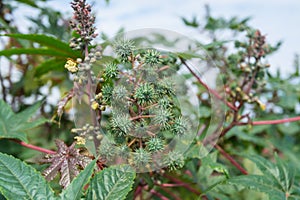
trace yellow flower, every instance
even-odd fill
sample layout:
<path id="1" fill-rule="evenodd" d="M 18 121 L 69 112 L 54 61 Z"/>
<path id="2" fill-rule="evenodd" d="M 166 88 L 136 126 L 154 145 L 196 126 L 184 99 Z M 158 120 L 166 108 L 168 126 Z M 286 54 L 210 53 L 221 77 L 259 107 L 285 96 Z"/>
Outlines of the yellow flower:
<path id="1" fill-rule="evenodd" d="M 266 105 L 262 103 L 260 103 L 260 108 L 264 111 L 266 109 Z"/>
<path id="2" fill-rule="evenodd" d="M 68 59 L 64 67 L 69 71 L 72 73 L 74 73 L 78 71 L 77 63 L 73 60 L 69 58 Z"/>
<path id="3" fill-rule="evenodd" d="M 84 145 L 86 142 L 86 141 L 83 137 L 77 136 L 75 136 L 74 139 L 76 140 L 76 144 L 80 145 Z"/>
<path id="4" fill-rule="evenodd" d="M 99 104 L 95 101 L 93 101 L 91 107 L 94 111 L 95 110 L 99 108 Z"/>
<path id="5" fill-rule="evenodd" d="M 257 102 L 259 105 L 262 111 L 263 109 L 263 112 L 266 108 L 266 105 L 260 101 L 258 99 Z"/>

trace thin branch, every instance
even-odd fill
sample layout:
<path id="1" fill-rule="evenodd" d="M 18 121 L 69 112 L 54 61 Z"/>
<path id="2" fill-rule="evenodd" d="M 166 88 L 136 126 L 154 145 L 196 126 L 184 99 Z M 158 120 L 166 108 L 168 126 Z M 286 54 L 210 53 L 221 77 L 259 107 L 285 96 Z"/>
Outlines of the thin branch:
<path id="1" fill-rule="evenodd" d="M 167 189 L 169 188 L 161 187 L 161 190 L 165 191 L 165 192 L 171 196 L 173 200 L 181 200 L 177 195 L 177 194 L 173 192 L 174 191 Z"/>
<path id="2" fill-rule="evenodd" d="M 146 118 L 152 118 L 156 116 L 154 115 L 139 115 L 141 116 L 136 116 L 129 119 L 132 121 L 137 119 Z"/>
<path id="3" fill-rule="evenodd" d="M 170 66 L 166 65 L 162 67 L 157 70 L 157 72 L 159 72 L 170 68 Z"/>
<path id="4" fill-rule="evenodd" d="M 206 126 L 204 123 L 199 129 L 198 134 L 197 132 L 197 136 L 200 136 L 203 132 L 205 130 Z"/>
<path id="5" fill-rule="evenodd" d="M 130 147 L 136 140 L 136 138 L 135 138 L 126 146 Z"/>
<path id="6" fill-rule="evenodd" d="M 134 199 L 138 198 L 136 197 L 138 196 L 142 193 L 143 187 L 142 186 L 138 186 L 134 193 Z"/>
<path id="7" fill-rule="evenodd" d="M 178 184 L 179 184 L 183 185 L 181 186 L 192 192 L 198 195 L 199 195 L 202 193 L 191 186 L 189 184 L 182 181 L 172 176 L 165 174 L 163 176 L 174 182 Z"/>
<path id="8" fill-rule="evenodd" d="M 169 200 L 169 198 L 165 197 L 165 196 L 158 192 L 153 189 L 152 188 L 149 192 L 154 195 L 158 197 L 162 200 Z"/>
<path id="9" fill-rule="evenodd" d="M 223 150 L 219 145 L 215 145 L 215 148 L 218 149 L 221 154 L 228 160 L 240 171 L 244 174 L 247 175 L 248 173 L 237 161 Z"/>
<path id="10" fill-rule="evenodd" d="M 275 124 L 279 124 L 291 122 L 300 121 L 300 116 L 296 116 L 298 117 L 287 118 L 285 119 L 273 120 L 257 121 L 252 122 L 251 125 L 264 125 Z"/>
<path id="11" fill-rule="evenodd" d="M 238 111 L 236 107 L 229 102 L 227 101 L 218 94 L 218 92 L 208 87 L 208 85 L 202 81 L 200 77 L 195 73 L 185 61 L 184 59 L 180 58 L 181 62 L 185 65 L 193 76 L 197 79 L 200 84 L 206 88 L 208 92 L 212 94 L 217 98 L 223 102 L 230 108 L 235 111 Z"/>
<path id="12" fill-rule="evenodd" d="M 12 141 L 13 141 L 23 146 L 31 149 L 34 150 L 44 153 L 49 154 L 56 154 L 56 152 L 51 150 L 46 149 L 44 148 L 29 144 L 25 143 L 25 142 L 13 139 Z"/>
<path id="13" fill-rule="evenodd" d="M 156 185 L 163 187 L 181 187 L 185 184 L 183 183 L 164 183 L 160 184 L 156 183 Z"/>

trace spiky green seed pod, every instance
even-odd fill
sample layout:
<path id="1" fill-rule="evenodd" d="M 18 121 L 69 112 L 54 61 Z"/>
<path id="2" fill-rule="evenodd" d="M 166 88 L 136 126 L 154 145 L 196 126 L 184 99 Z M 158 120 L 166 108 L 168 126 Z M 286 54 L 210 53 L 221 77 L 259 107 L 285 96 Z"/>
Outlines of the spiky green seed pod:
<path id="1" fill-rule="evenodd" d="M 117 149 L 114 141 L 113 140 L 113 139 L 106 137 L 108 138 L 104 138 L 101 142 L 101 145 L 99 147 L 99 151 L 100 157 L 106 159 L 104 160 L 112 161 L 115 157 L 117 153 L 116 149 Z"/>
<path id="2" fill-rule="evenodd" d="M 102 88 L 102 98 L 103 102 L 107 103 L 105 104 L 110 104 L 111 99 L 112 97 L 113 91 L 113 87 L 109 85 L 104 85 Z"/>
<path id="3" fill-rule="evenodd" d="M 184 165 L 184 158 L 182 154 L 182 153 L 175 151 L 170 151 L 166 156 L 164 160 L 164 164 L 172 171 L 172 170 L 176 170 L 182 168 Z"/>
<path id="4" fill-rule="evenodd" d="M 105 74 L 104 74 L 106 78 L 115 78 L 117 77 L 119 72 L 117 64 L 113 63 L 109 63 L 104 67 L 106 67 L 105 70 Z"/>
<path id="5" fill-rule="evenodd" d="M 144 83 L 140 85 L 135 92 L 134 97 L 136 99 L 137 99 L 138 104 L 143 105 L 148 105 L 154 102 L 155 102 L 156 98 L 156 94 L 153 85 L 152 85 L 148 83 Z"/>
<path id="6" fill-rule="evenodd" d="M 170 123 L 173 116 L 171 111 L 167 109 L 157 109 L 159 110 L 155 110 L 155 113 L 154 122 L 160 125 L 160 128 L 164 130 L 169 129 L 171 128 Z"/>
<path id="7" fill-rule="evenodd" d="M 173 124 L 172 127 L 172 132 L 176 135 L 182 135 L 186 132 L 188 127 L 188 123 L 184 118 L 180 117 L 175 119 Z"/>
<path id="8" fill-rule="evenodd" d="M 112 95 L 115 100 L 125 100 L 128 95 L 128 92 L 126 88 L 122 85 L 120 85 L 116 86 L 113 90 L 113 91 Z"/>
<path id="9" fill-rule="evenodd" d="M 115 52 L 119 58 L 121 62 L 128 62 L 133 52 L 135 47 L 132 41 L 128 40 L 119 40 L 115 42 L 114 47 Z"/>
<path id="10" fill-rule="evenodd" d="M 111 120 L 110 125 L 113 132 L 120 136 L 121 135 L 126 135 L 131 132 L 132 127 L 132 123 L 128 115 L 122 114 L 115 113 L 117 114 L 113 114 L 113 118 Z"/>
<path id="11" fill-rule="evenodd" d="M 133 154 L 132 160 L 132 164 L 138 168 L 145 168 L 145 166 L 149 165 L 149 164 L 151 161 L 151 153 L 142 148 L 140 148 L 136 150 Z"/>
<path id="12" fill-rule="evenodd" d="M 161 63 L 160 54 L 158 51 L 154 50 L 147 50 L 143 57 L 144 62 L 145 64 L 149 64 L 151 66 L 157 65 L 157 64 Z"/>
<path id="13" fill-rule="evenodd" d="M 150 138 L 150 140 L 146 142 L 147 148 L 150 152 L 154 152 L 161 151 L 164 149 L 164 141 L 161 139 L 157 137 L 154 137 Z"/>
<path id="14" fill-rule="evenodd" d="M 129 147 L 126 145 L 120 145 L 122 146 L 118 147 L 117 152 L 118 152 L 118 156 L 125 160 L 127 160 L 129 158 L 130 152 L 131 151 Z"/>
<path id="15" fill-rule="evenodd" d="M 147 124 L 143 119 L 142 121 L 138 122 L 135 123 L 134 128 L 134 133 L 133 131 L 134 136 L 140 138 L 145 137 L 147 136 L 147 132 L 149 128 Z"/>
<path id="16" fill-rule="evenodd" d="M 160 99 L 159 99 L 158 103 L 158 107 L 162 109 L 168 109 L 172 107 L 171 103 L 169 98 L 165 97 Z"/>

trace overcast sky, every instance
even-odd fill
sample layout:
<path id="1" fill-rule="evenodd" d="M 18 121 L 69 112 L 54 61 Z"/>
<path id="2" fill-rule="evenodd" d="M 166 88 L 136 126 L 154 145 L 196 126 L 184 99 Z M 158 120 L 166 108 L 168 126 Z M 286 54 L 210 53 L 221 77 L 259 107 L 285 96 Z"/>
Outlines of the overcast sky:
<path id="1" fill-rule="evenodd" d="M 183 25 L 179 17 L 193 18 L 191 16 L 198 16 L 200 20 L 204 15 L 204 5 L 209 4 L 211 8 L 211 12 L 213 16 L 222 16 L 228 18 L 233 16 L 244 17 L 251 16 L 253 20 L 249 21 L 251 25 L 261 30 L 262 33 L 267 35 L 267 40 L 274 44 L 281 39 L 284 43 L 279 52 L 270 57 L 269 61 L 274 69 L 280 66 L 285 72 L 292 70 L 292 66 L 293 58 L 295 53 L 300 53 L 300 4 L 299 0 L 242 0 L 174 0 L 119 0 L 113 0 L 107 5 L 104 0 L 97 0 L 93 9 L 97 14 L 97 25 L 98 31 L 106 33 L 112 36 L 120 27 L 124 27 L 127 31 L 145 28 L 161 28 L 175 31 L 193 37 L 200 33 Z M 51 0 L 48 5 L 70 14 L 72 11 L 69 5 L 70 1 L 62 0 Z"/>

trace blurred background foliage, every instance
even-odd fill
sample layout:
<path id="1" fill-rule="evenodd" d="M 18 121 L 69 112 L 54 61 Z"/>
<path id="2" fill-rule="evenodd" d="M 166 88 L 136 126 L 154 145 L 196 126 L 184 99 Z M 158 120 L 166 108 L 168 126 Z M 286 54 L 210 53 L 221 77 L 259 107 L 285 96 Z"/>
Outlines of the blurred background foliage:
<path id="1" fill-rule="evenodd" d="M 70 49 L 68 43 L 73 34 L 69 28 L 68 17 L 59 11 L 43 6 L 45 1 L 23 0 L 0 0 L 1 66 L 0 69 L 1 97 L 12 109 L 15 113 L 19 113 L 32 105 L 37 101 L 43 101 L 40 111 L 34 116 L 42 116 L 49 121 L 37 128 L 29 130 L 27 135 L 29 143 L 49 149 L 55 149 L 54 139 L 60 138 L 68 144 L 73 142 L 73 135 L 69 132 L 75 125 L 69 112 L 72 103 L 65 106 L 65 113 L 59 117 L 56 112 L 58 100 L 66 95 L 73 88 L 73 83 L 64 67 L 67 58 L 75 58 L 80 57 L 80 52 Z M 249 174 L 266 176 L 241 179 L 236 178 L 241 174 L 216 148 L 206 158 L 200 158 L 197 153 L 201 136 L 196 138 L 186 155 L 186 164 L 182 169 L 165 173 L 162 177 L 158 174 L 141 174 L 135 184 L 141 183 L 148 185 L 148 191 L 153 188 L 169 199 L 197 199 L 202 192 L 206 191 L 204 199 L 252 199 L 274 199 L 291 191 L 296 195 L 287 199 L 299 199 L 300 163 L 299 155 L 300 125 L 299 121 L 285 124 L 254 126 L 248 125 L 231 127 L 223 136 L 218 143 L 226 152 L 237 160 L 247 170 Z M 264 37 L 255 28 L 248 26 L 249 18 L 242 19 L 234 17 L 228 19 L 212 17 L 208 6 L 204 10 L 205 14 L 202 21 L 198 21 L 196 17 L 178 19 L 178 23 L 183 23 L 187 26 L 207 35 L 210 40 L 205 42 L 196 41 L 188 51 L 177 54 L 181 59 L 188 60 L 204 54 L 199 54 L 199 49 L 206 52 L 206 57 L 199 65 L 210 67 L 216 66 L 222 73 L 219 78 L 223 81 L 226 93 L 226 100 L 230 102 L 238 102 L 244 105 L 238 114 L 255 121 L 280 119 L 298 116 L 300 112 L 300 82 L 299 73 L 300 63 L 299 56 L 296 54 L 293 66 L 294 72 L 286 76 L 282 75 L 281 70 L 274 74 L 268 72 L 268 65 L 265 58 L 280 48 L 280 42 L 271 45 L 266 43 L 261 47 L 264 55 L 254 55 L 253 45 L 258 37 Z M 42 155 L 6 139 L 0 139 L 0 151 L 14 156 L 32 164 L 40 171 L 45 167 L 35 164 Z M 27 33 L 33 34 L 24 37 L 15 24 L 14 10 L 20 3 L 38 11 L 38 15 L 28 17 L 31 23 Z M 209 99 L 203 97 L 208 94 L 207 90 L 194 80 L 195 85 L 202 91 L 198 95 L 201 104 L 200 108 L 201 114 L 200 123 L 206 125 L 203 130 L 204 135 L 208 128 L 211 116 Z M 158 182 L 167 182 L 167 180 L 184 182 L 192 187 L 167 188 L 160 187 Z M 169 39 L 158 35 L 154 41 L 147 38 L 135 38 L 136 43 L 142 40 L 152 44 L 164 43 L 170 45 L 174 44 Z M 292 186 L 285 189 L 273 184 L 265 188 L 257 183 L 267 184 L 272 173 L 280 183 L 285 183 Z M 289 169 L 285 166 L 292 166 L 288 172 L 295 170 L 295 174 L 292 178 L 274 174 L 274 170 Z M 224 129 L 229 126 L 234 118 L 234 113 L 228 110 L 224 124 Z M 256 79 L 247 94 L 242 94 L 240 90 L 253 78 Z M 144 192 L 147 198 L 160 199 L 150 192 Z M 228 32 L 228 38 L 220 40 L 220 34 Z M 101 45 L 104 49 L 111 44 L 108 40 Z M 278 195 L 272 198 L 272 190 L 280 191 Z M 104 31 L 101 35 L 102 39 L 108 39 Z M 104 61 L 100 61 L 98 66 L 103 66 Z M 103 59 L 112 60 L 108 55 Z M 256 155 L 249 158 L 244 155 Z M 284 164 L 279 163 L 279 158 Z M 121 28 L 120 33 L 125 32 Z M 251 181 L 257 185 L 251 185 Z"/>

